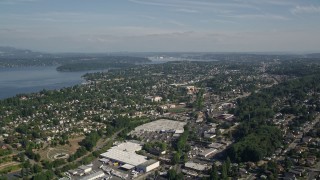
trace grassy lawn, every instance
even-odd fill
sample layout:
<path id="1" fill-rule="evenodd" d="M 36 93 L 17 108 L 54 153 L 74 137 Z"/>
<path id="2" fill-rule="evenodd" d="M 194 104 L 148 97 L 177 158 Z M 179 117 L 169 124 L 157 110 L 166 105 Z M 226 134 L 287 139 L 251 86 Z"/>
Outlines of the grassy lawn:
<path id="1" fill-rule="evenodd" d="M 0 166 L 0 174 L 5 174 L 15 171 L 19 170 L 21 168 L 21 164 L 17 162 L 10 162 L 12 163 L 5 164 Z"/>

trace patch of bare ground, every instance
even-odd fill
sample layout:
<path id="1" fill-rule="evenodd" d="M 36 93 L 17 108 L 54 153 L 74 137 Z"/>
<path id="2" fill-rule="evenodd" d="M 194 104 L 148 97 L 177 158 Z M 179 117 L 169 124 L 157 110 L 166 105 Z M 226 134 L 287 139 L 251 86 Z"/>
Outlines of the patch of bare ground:
<path id="1" fill-rule="evenodd" d="M 51 160 L 49 161 L 55 160 L 52 158 L 55 154 L 60 153 L 66 153 L 70 155 L 76 152 L 76 150 L 80 147 L 79 142 L 81 142 L 85 137 L 83 136 L 79 136 L 81 137 L 74 137 L 69 139 L 69 143 L 64 145 L 60 145 L 53 147 L 47 146 L 42 149 L 35 151 L 35 152 L 40 154 L 42 160 Z"/>

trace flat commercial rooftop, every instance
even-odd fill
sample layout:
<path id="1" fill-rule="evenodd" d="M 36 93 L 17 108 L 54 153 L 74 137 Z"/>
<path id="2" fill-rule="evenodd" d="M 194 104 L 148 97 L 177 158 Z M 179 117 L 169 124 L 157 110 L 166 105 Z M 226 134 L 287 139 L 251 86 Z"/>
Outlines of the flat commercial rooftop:
<path id="1" fill-rule="evenodd" d="M 200 155 L 206 157 L 211 155 L 217 152 L 217 149 L 213 148 L 208 148 L 210 149 L 206 149 L 201 153 L 200 154 Z"/>
<path id="2" fill-rule="evenodd" d="M 129 170 L 134 169 L 132 168 L 136 167 L 129 164 L 123 164 L 125 165 L 121 166 L 121 168 Z"/>
<path id="3" fill-rule="evenodd" d="M 224 145 L 220 143 L 212 143 L 208 145 L 208 147 L 218 149 L 222 147 Z"/>
<path id="4" fill-rule="evenodd" d="M 209 168 L 208 167 L 208 166 L 192 162 L 193 161 L 188 161 L 190 162 L 186 162 L 185 165 L 186 168 L 193 169 L 199 171 L 203 171 Z"/>
<path id="5" fill-rule="evenodd" d="M 141 150 L 142 148 L 143 147 L 139 144 L 131 142 L 125 142 L 113 147 L 106 152 L 100 155 L 101 156 L 104 158 L 106 158 L 123 163 L 124 164 L 128 164 L 134 166 L 138 166 L 138 165 L 147 161 L 147 157 L 140 155 L 139 155 L 134 152 Z"/>
<path id="6" fill-rule="evenodd" d="M 139 132 L 148 131 L 152 132 L 161 131 L 166 131 L 183 133 L 184 129 L 184 127 L 186 124 L 186 122 L 175 121 L 171 120 L 164 119 L 160 119 L 149 123 L 144 124 L 135 128 L 135 130 L 131 133 L 135 134 Z"/>
<path id="7" fill-rule="evenodd" d="M 108 158 L 113 160 L 118 161 L 125 164 L 129 164 L 134 166 L 138 166 L 138 165 L 147 161 L 147 157 L 140 155 L 136 154 L 135 152 L 131 152 L 123 151 L 116 149 L 111 149 L 106 152 L 100 155 L 103 157 Z"/>
<path id="8" fill-rule="evenodd" d="M 116 146 L 112 147 L 112 149 L 116 149 L 122 151 L 133 152 L 140 151 L 142 148 L 143 147 L 139 144 L 131 142 L 125 142 L 123 143 L 122 143 Z"/>

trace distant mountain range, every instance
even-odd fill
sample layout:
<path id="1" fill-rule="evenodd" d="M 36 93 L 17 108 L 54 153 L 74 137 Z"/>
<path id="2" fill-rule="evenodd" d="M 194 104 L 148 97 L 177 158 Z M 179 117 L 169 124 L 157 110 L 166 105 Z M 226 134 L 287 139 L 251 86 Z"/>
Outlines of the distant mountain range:
<path id="1" fill-rule="evenodd" d="M 38 57 L 36 58 L 47 56 L 47 57 L 51 55 L 50 54 L 37 52 L 34 52 L 30 50 L 26 49 L 19 49 L 11 47 L 0 47 L 0 57 L 15 58 L 27 58 Z"/>
<path id="2" fill-rule="evenodd" d="M 293 53 L 281 53 L 273 52 L 275 53 L 265 52 L 266 53 L 260 52 L 116 52 L 106 53 L 108 52 L 102 53 L 49 53 L 37 52 L 27 49 L 20 49 L 12 47 L 6 46 L 0 46 L 0 57 L 9 56 L 7 57 L 18 56 L 26 56 L 30 57 L 33 56 L 37 57 L 42 56 L 56 56 L 58 55 L 66 57 L 67 56 L 80 56 L 78 55 L 85 56 L 103 56 L 107 55 L 116 56 L 140 56 L 140 57 L 161 55 L 170 56 L 181 56 L 196 55 L 198 56 L 211 54 L 212 55 L 287 55 L 302 56 L 310 58 L 320 58 L 320 53 L 310 53 L 300 54 L 302 53 L 297 54 Z"/>
<path id="3" fill-rule="evenodd" d="M 19 49 L 11 47 L 1 47 L 0 45 L 0 53 L 3 54 L 18 53 L 26 53 L 24 54 L 32 53 L 32 52 L 31 50 L 27 50 Z"/>
<path id="4" fill-rule="evenodd" d="M 96 53 L 51 53 L 35 52 L 31 50 L 25 49 L 21 49 L 10 47 L 0 46 L 0 58 L 5 58 L 14 59 L 18 58 L 21 59 L 27 59 L 34 58 L 38 59 L 47 58 L 63 58 L 72 57 L 85 58 L 113 56 L 120 56 L 125 57 L 123 56 L 138 57 L 167 57 L 184 58 L 197 60 L 202 59 L 204 60 L 213 59 L 223 60 L 232 58 L 233 59 L 241 59 L 250 57 L 253 58 L 264 56 L 269 58 L 273 58 L 277 56 L 289 58 L 320 58 L 320 53 L 301 54 L 287 53 L 270 53 L 266 52 L 264 53 L 260 52 L 254 53 L 256 52 L 239 52 L 235 53 L 229 52 L 128 52 Z"/>

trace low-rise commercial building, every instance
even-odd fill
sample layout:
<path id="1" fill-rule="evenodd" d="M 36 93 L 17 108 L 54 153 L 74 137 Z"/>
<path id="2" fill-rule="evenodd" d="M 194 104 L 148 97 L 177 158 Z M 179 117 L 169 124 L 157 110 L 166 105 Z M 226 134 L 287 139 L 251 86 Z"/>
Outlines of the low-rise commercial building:
<path id="1" fill-rule="evenodd" d="M 186 168 L 197 171 L 204 171 L 208 169 L 208 166 L 206 165 L 201 164 L 192 162 L 193 161 L 188 161 L 190 162 L 186 162 L 184 166 L 186 167 L 184 168 Z"/>
<path id="2" fill-rule="evenodd" d="M 211 149 L 205 149 L 202 153 L 198 154 L 202 157 L 206 158 L 213 155 L 217 152 L 217 149 L 213 148 L 209 148 Z"/>
<path id="3" fill-rule="evenodd" d="M 92 171 L 92 167 L 87 166 L 83 165 L 78 168 L 78 169 L 84 173 L 88 173 Z"/>
<path id="4" fill-rule="evenodd" d="M 93 180 L 104 177 L 105 175 L 106 174 L 102 171 L 98 171 L 94 173 L 83 177 L 79 179 L 82 180 Z"/>
<path id="5" fill-rule="evenodd" d="M 135 168 L 139 170 L 139 171 L 148 172 L 155 168 L 159 167 L 160 164 L 159 161 L 153 160 L 148 160 L 146 156 L 141 156 L 143 155 L 136 154 L 136 151 L 141 150 L 141 145 L 137 143 L 129 142 L 125 142 L 113 147 L 106 152 L 101 154 L 100 156 L 105 159 L 108 159 L 114 162 L 119 163 L 120 163 L 121 168 L 128 170 Z"/>
<path id="6" fill-rule="evenodd" d="M 160 166 L 160 162 L 156 160 L 150 159 L 152 160 L 149 160 L 137 166 L 137 170 L 139 171 L 148 172 Z"/>
<path id="7" fill-rule="evenodd" d="M 147 161 L 147 157 L 140 155 L 139 155 L 134 152 L 122 151 L 117 149 L 113 149 L 113 148 L 100 155 L 101 156 L 105 158 L 107 158 L 113 161 L 119 162 L 122 164 L 129 164 L 134 166 L 138 166 L 138 165 L 143 163 Z"/>
<path id="8" fill-rule="evenodd" d="M 124 179 L 128 178 L 128 174 L 123 173 L 115 170 L 114 170 L 110 172 L 112 173 L 111 174 L 122 179 Z"/>
<path id="9" fill-rule="evenodd" d="M 212 148 L 219 149 L 224 146 L 224 144 L 218 143 L 212 143 L 207 146 L 210 148 Z"/>

